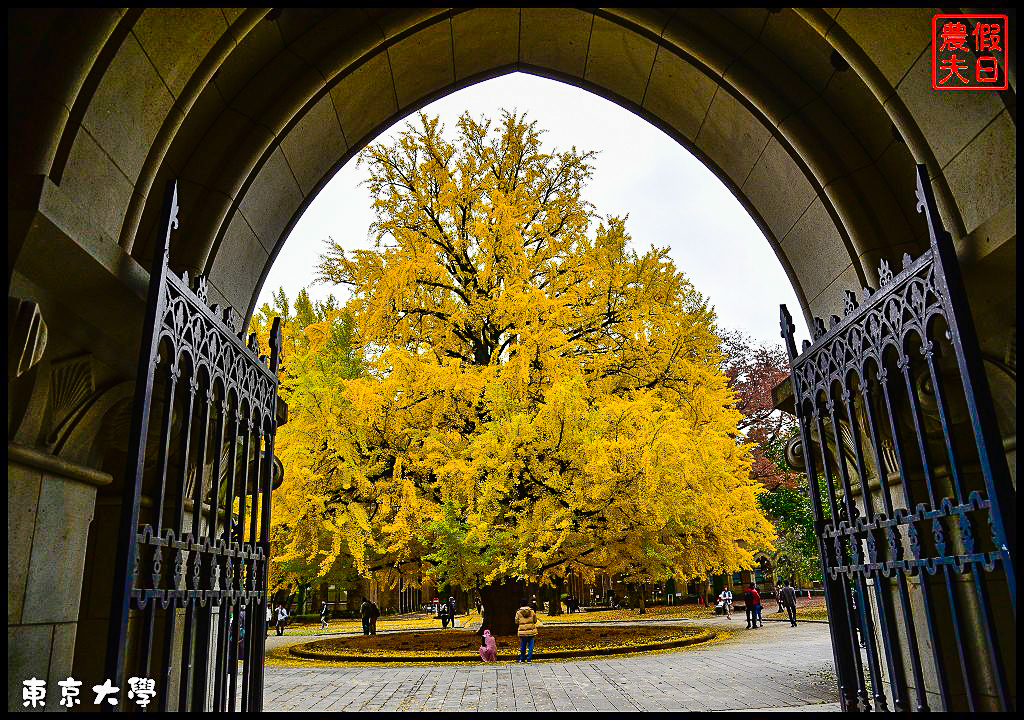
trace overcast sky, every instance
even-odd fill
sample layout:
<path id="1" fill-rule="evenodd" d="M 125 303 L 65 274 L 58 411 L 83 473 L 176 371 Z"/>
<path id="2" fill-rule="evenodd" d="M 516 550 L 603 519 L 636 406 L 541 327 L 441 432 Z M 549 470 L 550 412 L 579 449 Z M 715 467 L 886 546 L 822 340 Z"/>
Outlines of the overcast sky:
<path id="1" fill-rule="evenodd" d="M 673 261 L 715 308 L 720 328 L 738 328 L 762 342 L 779 344 L 779 303 L 786 303 L 798 324 L 797 338 L 806 337 L 798 302 L 779 261 L 755 223 L 725 185 L 685 148 L 632 112 L 585 90 L 536 76 L 515 73 L 471 86 L 428 105 L 423 112 L 440 116 L 450 139 L 455 137 L 455 119 L 464 111 L 497 119 L 502 108 L 524 111 L 546 131 L 542 142 L 545 149 L 599 150 L 592 179 L 583 193 L 601 215 L 629 215 L 626 227 L 640 253 L 652 245 L 669 247 Z M 313 283 L 324 239 L 330 236 L 347 249 L 373 246 L 366 233 L 373 218 L 369 193 L 360 183 L 367 178 L 366 166 L 358 167 L 353 159 L 333 177 L 298 221 L 276 261 L 261 292 L 257 307 L 270 300 L 270 292 L 283 285 L 290 300 L 305 286 L 315 301 L 332 292 L 344 301 L 347 297 L 347 288 Z M 377 138 L 377 142 L 391 142 L 407 121 L 403 120 Z"/>

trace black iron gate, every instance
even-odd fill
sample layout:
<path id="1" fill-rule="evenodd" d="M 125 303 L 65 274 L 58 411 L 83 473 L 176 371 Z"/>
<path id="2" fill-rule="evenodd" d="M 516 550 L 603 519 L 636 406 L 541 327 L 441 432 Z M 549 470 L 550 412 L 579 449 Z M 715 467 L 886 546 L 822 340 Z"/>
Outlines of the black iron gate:
<path id="1" fill-rule="evenodd" d="M 915 260 L 904 254 L 902 271 L 894 274 L 884 260 L 879 270 L 880 289 L 847 294 L 843 319 L 833 316 L 829 330 L 815 317 L 814 338 L 797 355 L 790 313 L 782 306 L 782 329 L 790 359 L 795 406 L 817 530 L 841 702 L 846 710 L 1008 710 L 1016 706 L 1015 493 L 996 421 L 981 355 L 951 238 L 942 228 L 924 165 L 918 167 L 918 209 L 928 221 L 931 248 Z"/>
<path id="2" fill-rule="evenodd" d="M 280 319 L 272 325 L 269 357 L 260 357 L 257 337 L 236 330 L 232 310 L 206 305 L 206 278 L 198 277 L 190 289 L 187 273 L 180 278 L 167 269 L 171 230 L 178 227 L 176 183 L 169 184 L 162 217 L 165 234 L 155 251 L 139 367 L 123 500 L 105 673 L 120 689 L 120 707 L 139 710 L 138 698 L 150 689 L 149 710 L 260 710 L 262 702 L 271 490 L 280 351 Z"/>

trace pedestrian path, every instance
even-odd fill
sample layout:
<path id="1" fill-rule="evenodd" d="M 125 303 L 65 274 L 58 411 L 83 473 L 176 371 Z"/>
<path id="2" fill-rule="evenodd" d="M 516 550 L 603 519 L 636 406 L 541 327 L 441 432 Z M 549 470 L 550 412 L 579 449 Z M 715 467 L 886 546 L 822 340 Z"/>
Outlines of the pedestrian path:
<path id="1" fill-rule="evenodd" d="M 265 676 L 264 709 L 270 711 L 436 711 L 440 710 L 485 711 L 701 711 L 819 706 L 816 710 L 839 710 L 828 625 L 802 624 L 795 628 L 777 622 L 755 630 L 746 630 L 741 623 L 725 621 L 708 625 L 736 629 L 731 639 L 693 650 L 621 658 L 468 666 L 308 668 L 267 667 Z"/>

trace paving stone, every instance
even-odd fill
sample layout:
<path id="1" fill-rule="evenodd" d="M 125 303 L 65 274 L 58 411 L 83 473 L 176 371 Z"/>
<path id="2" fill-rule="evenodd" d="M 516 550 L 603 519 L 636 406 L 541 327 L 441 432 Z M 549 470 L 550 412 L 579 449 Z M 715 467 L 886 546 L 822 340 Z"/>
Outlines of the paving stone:
<path id="1" fill-rule="evenodd" d="M 652 712 L 734 710 L 813 707 L 819 711 L 839 710 L 831 648 L 827 625 L 806 623 L 794 628 L 777 623 L 749 633 L 739 622 L 722 620 L 718 625 L 736 631 L 732 638 L 706 647 L 654 655 L 564 662 L 536 662 L 526 665 L 437 666 L 406 668 L 266 668 L 264 709 L 268 711 L 482 711 L 547 712 L 642 711 Z M 290 644 L 306 638 L 284 637 L 273 644 Z"/>

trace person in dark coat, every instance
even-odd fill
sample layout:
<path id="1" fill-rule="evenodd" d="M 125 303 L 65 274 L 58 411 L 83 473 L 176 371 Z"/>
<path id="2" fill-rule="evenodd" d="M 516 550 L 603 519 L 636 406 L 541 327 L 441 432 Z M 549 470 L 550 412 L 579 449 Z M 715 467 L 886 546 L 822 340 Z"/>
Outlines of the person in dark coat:
<path id="1" fill-rule="evenodd" d="M 447 629 L 450 617 L 449 615 L 450 611 L 448 603 L 444 603 L 439 606 L 438 616 L 441 620 L 442 625 L 442 629 Z"/>
<path id="2" fill-rule="evenodd" d="M 376 626 L 380 613 L 379 608 L 374 601 L 370 601 L 370 634 L 375 635 L 377 634 Z"/>
<path id="3" fill-rule="evenodd" d="M 360 615 L 362 623 L 362 627 L 364 636 L 367 636 L 371 634 L 371 603 L 364 597 L 360 606 Z"/>
<path id="4" fill-rule="evenodd" d="M 792 585 L 791 579 L 781 591 L 782 603 L 786 610 L 792 626 L 796 627 L 796 595 L 795 590 Z"/>

